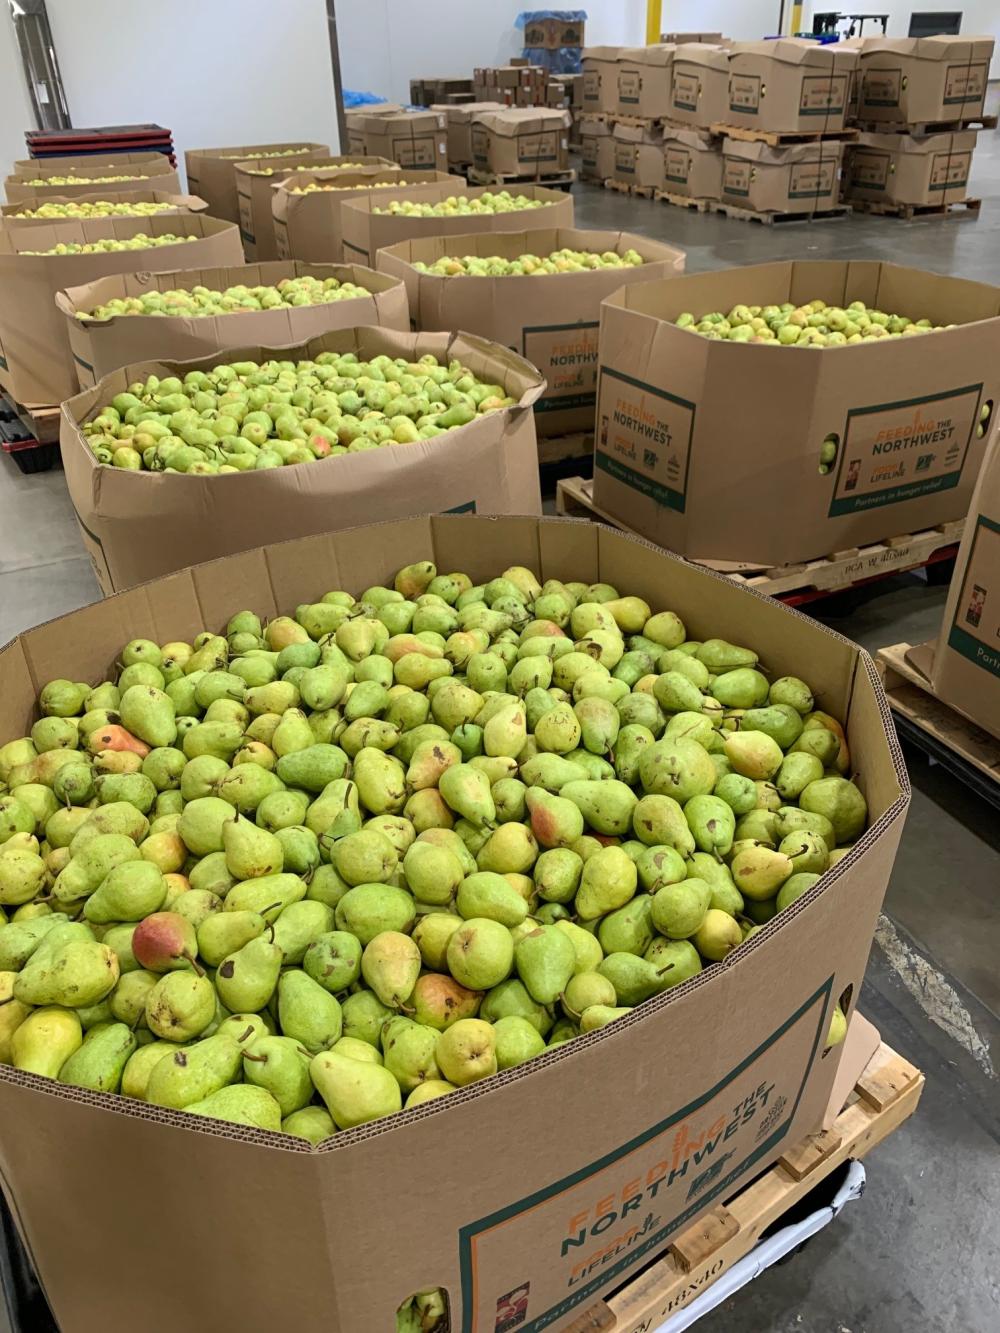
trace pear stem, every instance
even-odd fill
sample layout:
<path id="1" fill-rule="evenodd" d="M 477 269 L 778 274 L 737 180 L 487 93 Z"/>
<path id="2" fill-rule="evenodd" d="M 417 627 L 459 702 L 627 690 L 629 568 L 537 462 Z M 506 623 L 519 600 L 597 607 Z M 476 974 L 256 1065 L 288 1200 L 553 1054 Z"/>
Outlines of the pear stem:
<path id="1" fill-rule="evenodd" d="M 267 1055 L 256 1055 L 245 1051 L 243 1054 L 243 1059 L 258 1062 L 267 1063 Z"/>
<path id="2" fill-rule="evenodd" d="M 199 977 L 204 977 L 206 974 L 204 969 L 200 964 L 195 956 L 188 950 L 184 950 L 181 956 L 188 962 Z"/>

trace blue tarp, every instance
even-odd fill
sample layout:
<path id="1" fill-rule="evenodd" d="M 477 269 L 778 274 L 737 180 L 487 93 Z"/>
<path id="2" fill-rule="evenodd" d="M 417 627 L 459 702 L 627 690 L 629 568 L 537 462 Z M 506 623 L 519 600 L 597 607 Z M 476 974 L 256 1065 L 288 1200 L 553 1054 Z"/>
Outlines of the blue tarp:
<path id="1" fill-rule="evenodd" d="M 542 10 L 540 11 L 522 11 L 515 20 L 515 26 L 520 29 L 524 28 L 527 23 L 550 19 L 556 19 L 563 22 L 585 22 L 588 16 L 585 10 Z"/>
<path id="2" fill-rule="evenodd" d="M 577 74 L 581 72 L 581 49 L 566 47 L 556 49 L 525 47 L 522 51 L 522 57 L 534 65 L 538 65 L 548 69 L 551 74 Z"/>
<path id="3" fill-rule="evenodd" d="M 388 101 L 385 97 L 368 92 L 354 91 L 345 89 L 342 93 L 344 109 L 352 109 L 357 107 L 382 103 Z"/>

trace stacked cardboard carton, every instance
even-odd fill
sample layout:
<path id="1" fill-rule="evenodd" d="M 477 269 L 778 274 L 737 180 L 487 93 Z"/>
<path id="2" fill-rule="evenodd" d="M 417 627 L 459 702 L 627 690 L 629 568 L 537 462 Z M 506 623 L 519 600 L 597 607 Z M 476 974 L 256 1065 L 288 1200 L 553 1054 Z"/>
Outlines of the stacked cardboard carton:
<path id="1" fill-rule="evenodd" d="M 519 64 L 497 67 L 478 67 L 474 70 L 473 85 L 473 101 L 494 101 L 510 107 L 546 106 L 549 77 L 548 70 L 540 65 Z"/>
<path id="2" fill-rule="evenodd" d="M 349 152 L 396 162 L 402 167 L 426 170 L 445 169 L 448 158 L 447 129 L 444 113 L 428 110 L 415 111 L 401 111 L 384 114 L 351 116 L 348 120 Z"/>
<path id="3" fill-rule="evenodd" d="M 539 179 L 565 173 L 568 169 L 568 131 L 571 117 L 567 111 L 547 108 L 517 108 L 478 112 L 473 119 L 471 134 L 472 161 L 475 172 L 482 177 L 500 176 L 527 179 Z"/>
<path id="4" fill-rule="evenodd" d="M 524 44 L 526 48 L 543 48 L 549 50 L 557 50 L 565 48 L 577 49 L 584 46 L 585 20 L 576 18 L 566 19 L 554 15 L 550 17 L 536 17 L 526 23 L 524 29 Z"/>
<path id="5" fill-rule="evenodd" d="M 472 80 L 468 78 L 434 78 L 410 79 L 410 105 L 421 107 L 433 107 L 437 104 L 454 105 L 473 100 Z"/>
<path id="6" fill-rule="evenodd" d="M 463 170 L 471 166 L 473 161 L 472 142 L 472 129 L 475 118 L 482 112 L 499 111 L 504 109 L 502 103 L 496 101 L 472 102 L 460 105 L 448 105 L 436 104 L 431 109 L 444 115 L 447 129 L 447 166 L 450 171 Z"/>
<path id="7" fill-rule="evenodd" d="M 982 121 L 988 72 L 994 45 L 993 38 L 939 36 L 923 39 L 866 39 L 856 44 L 859 65 L 855 109 L 863 131 L 857 143 L 849 148 L 844 175 L 844 197 L 860 209 L 909 215 L 913 209 L 939 208 L 966 200 L 977 131 L 968 124 Z"/>

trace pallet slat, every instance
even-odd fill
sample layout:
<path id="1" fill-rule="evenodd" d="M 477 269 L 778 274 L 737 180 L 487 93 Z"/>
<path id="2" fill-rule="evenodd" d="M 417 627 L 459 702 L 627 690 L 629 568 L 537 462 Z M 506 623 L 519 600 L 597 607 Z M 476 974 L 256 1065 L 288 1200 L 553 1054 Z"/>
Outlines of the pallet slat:
<path id="1" fill-rule="evenodd" d="M 514 173 L 504 173 L 486 172 L 470 167 L 467 174 L 468 181 L 473 184 L 506 187 L 512 185 L 536 185 L 551 188 L 569 188 L 577 178 L 576 170 L 570 168 L 563 171 L 531 175 L 521 175 Z"/>
<path id="2" fill-rule="evenodd" d="M 865 1071 L 848 1102 L 830 1129 L 810 1136 L 787 1151 L 779 1161 L 722 1206 L 716 1208 L 677 1235 L 666 1254 L 655 1259 L 615 1293 L 593 1304 L 568 1326 L 567 1333 L 647 1333 L 689 1303 L 754 1248 L 761 1235 L 819 1182 L 845 1161 L 862 1158 L 900 1126 L 916 1109 L 925 1082 L 922 1073 L 882 1042 Z M 883 1104 L 876 1106 L 865 1090 Z M 789 1160 L 797 1170 L 789 1170 Z"/>
<path id="3" fill-rule="evenodd" d="M 823 210 L 816 210 L 806 213 L 761 212 L 721 202 L 714 202 L 713 211 L 720 213 L 733 220 L 758 222 L 764 225 L 784 225 L 828 221 L 837 221 L 849 216 L 852 210 L 850 206 L 846 205 Z"/>
<path id="4" fill-rule="evenodd" d="M 613 178 L 606 178 L 603 182 L 604 189 L 615 191 L 620 193 L 649 199 L 654 197 L 657 189 L 653 186 L 643 186 Z"/>
<path id="5" fill-rule="evenodd" d="M 921 566 L 958 546 L 965 520 L 956 520 L 918 533 L 900 535 L 866 547 L 844 549 L 819 559 L 771 568 L 730 561 L 696 561 L 748 587 L 778 597 L 809 590 L 832 592 L 844 589 L 860 581 Z M 596 506 L 593 501 L 593 481 L 581 478 L 569 478 L 558 482 L 556 501 L 557 512 L 569 516 L 596 518 L 634 534 L 628 525 Z"/>
<path id="6" fill-rule="evenodd" d="M 656 190 L 654 196 L 657 201 L 665 202 L 672 205 L 700 212 L 706 212 L 713 210 L 717 201 L 706 199 L 697 199 L 672 193 L 664 190 Z"/>
<path id="7" fill-rule="evenodd" d="M 945 217 L 963 210 L 977 219 L 982 207 L 982 199 L 969 198 L 948 203 L 918 205 L 868 200 L 851 200 L 851 205 L 855 211 L 875 216 L 891 217 L 909 221 L 919 217 Z"/>
<path id="8" fill-rule="evenodd" d="M 859 137 L 858 129 L 851 127 L 836 130 L 776 131 L 724 123 L 713 123 L 710 128 L 713 134 L 747 142 L 762 142 L 772 146 L 789 145 L 825 141 L 836 141 L 851 142 Z"/>
<path id="9" fill-rule="evenodd" d="M 877 121 L 870 120 L 856 122 L 863 132 L 920 136 L 941 133 L 952 133 L 972 129 L 997 129 L 998 117 L 994 115 L 982 115 L 963 120 L 947 121 L 917 122 L 913 123 Z"/>
<path id="10" fill-rule="evenodd" d="M 549 465 L 573 459 L 592 459 L 595 441 L 591 431 L 570 434 L 537 438 L 538 457 L 540 465 Z"/>

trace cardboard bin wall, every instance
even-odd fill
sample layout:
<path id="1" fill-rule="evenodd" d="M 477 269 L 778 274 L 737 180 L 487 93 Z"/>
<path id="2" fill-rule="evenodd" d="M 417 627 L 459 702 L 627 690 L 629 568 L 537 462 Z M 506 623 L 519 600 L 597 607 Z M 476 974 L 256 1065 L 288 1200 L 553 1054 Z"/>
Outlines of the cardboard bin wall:
<path id="1" fill-rule="evenodd" d="M 189 190 L 208 200 L 212 215 L 239 223 L 240 215 L 236 184 L 235 167 L 237 162 L 251 160 L 259 161 L 268 160 L 280 167 L 285 160 L 284 156 L 269 159 L 267 154 L 297 149 L 296 162 L 311 154 L 317 157 L 329 157 L 331 150 L 329 145 L 299 141 L 288 143 L 278 143 L 186 150 L 185 155 L 185 170 Z"/>
<path id="2" fill-rule="evenodd" d="M 337 1134 L 320 1146 L 71 1087 L 7 1067 L 0 1068 L 0 1168 L 7 1196 L 60 1327 L 68 1333 L 101 1333 L 131 1325 L 155 1333 L 209 1333 L 238 1326 L 245 1333 L 392 1333 L 399 1301 L 430 1284 L 447 1288 L 453 1328 L 485 1333 L 517 1295 L 530 1326 L 565 1333 L 593 1302 L 663 1250 L 680 1228 L 730 1196 L 822 1120 L 843 1048 L 821 1053 L 834 1005 L 845 994 L 853 1012 L 905 814 L 909 786 L 881 686 L 866 653 L 814 621 L 623 534 L 577 520 L 443 516 L 311 536 L 174 574 L 28 632 L 0 652 L 0 736 L 26 734 L 40 683 L 55 677 L 102 680 L 127 639 L 188 640 L 206 626 L 217 632 L 239 607 L 269 618 L 338 586 L 354 591 L 387 581 L 404 562 L 425 559 L 483 582 L 516 562 L 546 578 L 602 580 L 680 614 L 694 638 L 718 635 L 756 647 L 773 674 L 801 673 L 845 724 L 873 823 L 853 847 L 805 896 L 726 959 L 603 1029 L 500 1075 L 387 1119 Z M 91 1260 L 115 1255 L 115 1282 L 96 1281 Z M 156 1208 L 135 1208 L 137 1179 L 155 1192 Z M 170 1262 L 152 1261 L 167 1234 Z"/>

